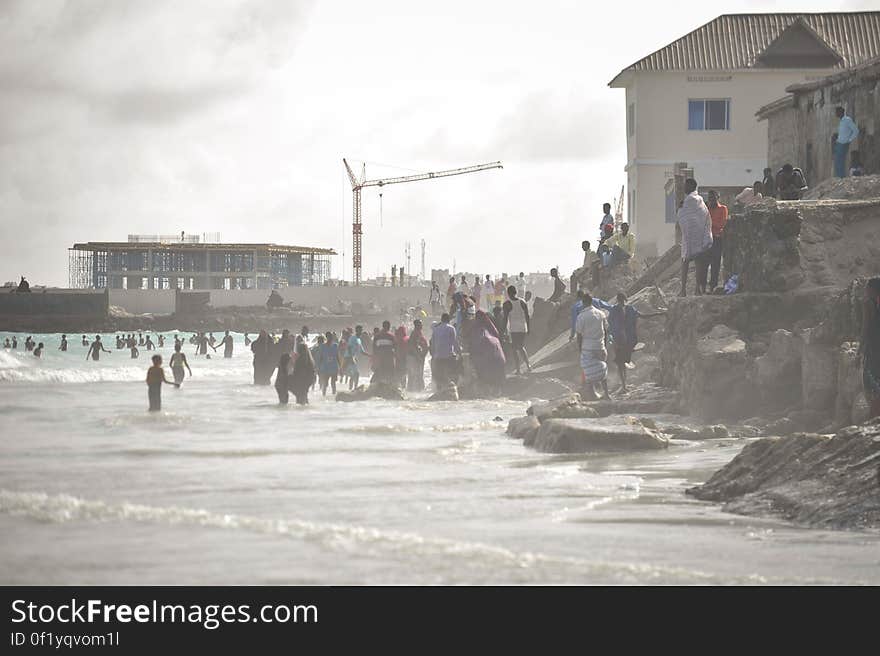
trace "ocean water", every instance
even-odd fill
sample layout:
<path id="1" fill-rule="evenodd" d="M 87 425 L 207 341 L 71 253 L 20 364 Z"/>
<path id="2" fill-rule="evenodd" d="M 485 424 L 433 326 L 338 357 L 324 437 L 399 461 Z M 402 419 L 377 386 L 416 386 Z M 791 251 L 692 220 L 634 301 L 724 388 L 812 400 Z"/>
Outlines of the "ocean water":
<path id="1" fill-rule="evenodd" d="M 504 436 L 507 419 L 523 414 L 526 404 L 507 400 L 432 404 L 421 398 L 400 402 L 337 403 L 314 393 L 309 407 L 279 407 L 273 388 L 251 386 L 251 357 L 238 334 L 233 359 L 196 357 L 188 345 L 184 346 L 194 372 L 181 389 L 163 389 L 163 412 L 148 414 L 145 375 L 151 353 L 142 350 L 138 361 L 114 349 L 111 334 L 102 339 L 113 352 L 92 363 L 76 338 L 67 353 L 58 352 L 59 335 L 34 335 L 47 346 L 42 361 L 23 351 L 24 334 L 17 350 L 0 353 L 0 584 L 217 584 L 666 583 L 671 584 L 880 583 L 880 535 L 872 532 L 836 532 L 798 527 L 776 520 L 739 517 L 685 496 L 684 489 L 703 481 L 742 449 L 743 441 L 674 442 L 667 451 L 629 454 L 558 456 L 537 453 Z M 159 350 L 167 363 L 172 349 Z"/>

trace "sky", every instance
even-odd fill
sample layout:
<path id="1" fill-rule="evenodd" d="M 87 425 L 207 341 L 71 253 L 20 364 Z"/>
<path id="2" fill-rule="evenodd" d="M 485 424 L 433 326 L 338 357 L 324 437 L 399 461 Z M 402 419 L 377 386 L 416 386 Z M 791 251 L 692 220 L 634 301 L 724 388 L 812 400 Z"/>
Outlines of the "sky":
<path id="1" fill-rule="evenodd" d="M 403 265 L 405 244 L 412 243 L 412 273 L 420 271 L 420 240 L 426 240 L 426 267 L 481 273 L 548 271 L 553 265 L 568 273 L 581 263 L 580 241 L 594 236 L 604 202 L 615 202 L 625 181 L 624 92 L 606 85 L 623 68 L 722 13 L 876 9 L 875 0 L 842 2 L 742 2 L 586 3 L 580 1 L 446 0 L 441 3 L 383 0 L 369 2 L 292 0 L 0 0 L 0 283 L 25 275 L 33 284 L 68 285 L 68 248 L 77 241 L 126 241 L 128 234 L 220 233 L 222 241 L 279 243 L 334 248 L 333 277 L 351 278 L 351 191 L 341 160 L 365 163 L 368 179 L 502 161 L 504 169 L 384 188 L 381 204 L 376 188 L 363 191 L 364 277 L 390 273 L 391 264 Z"/>

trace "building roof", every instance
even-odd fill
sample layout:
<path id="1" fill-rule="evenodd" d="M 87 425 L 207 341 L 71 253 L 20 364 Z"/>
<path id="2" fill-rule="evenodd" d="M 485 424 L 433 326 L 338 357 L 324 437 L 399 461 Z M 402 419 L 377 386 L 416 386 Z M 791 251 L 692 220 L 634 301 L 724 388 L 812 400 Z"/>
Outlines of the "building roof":
<path id="1" fill-rule="evenodd" d="M 779 54 L 774 51 L 797 45 L 783 43 L 788 37 L 779 38 L 791 29 L 800 30 L 812 36 L 817 46 L 833 58 L 828 66 L 822 65 L 817 68 L 846 68 L 860 64 L 873 57 L 880 56 L 880 11 L 864 12 L 733 14 L 722 15 L 625 68 L 608 85 L 615 86 L 621 75 L 628 71 L 734 70 L 772 68 L 787 68 L 783 65 L 774 65 L 762 57 Z"/>
<path id="2" fill-rule="evenodd" d="M 267 251 L 273 253 L 302 254 L 329 255 L 337 255 L 334 249 L 281 245 L 270 243 L 178 243 L 156 242 L 91 242 L 77 243 L 72 246 L 71 250 L 95 251 L 108 251 L 112 250 L 125 251 L 166 250 L 189 251 Z"/>

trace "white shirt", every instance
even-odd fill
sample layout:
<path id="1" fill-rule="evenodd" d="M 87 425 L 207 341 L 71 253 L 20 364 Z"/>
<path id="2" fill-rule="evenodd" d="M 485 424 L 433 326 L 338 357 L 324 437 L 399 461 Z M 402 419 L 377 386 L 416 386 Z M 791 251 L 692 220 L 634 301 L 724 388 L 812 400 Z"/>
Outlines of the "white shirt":
<path id="1" fill-rule="evenodd" d="M 581 348 L 582 352 L 601 350 L 605 349 L 606 334 L 608 330 L 606 314 L 602 311 L 591 305 L 581 311 L 576 320 L 576 330 L 577 334 L 581 335 L 582 341 Z"/>

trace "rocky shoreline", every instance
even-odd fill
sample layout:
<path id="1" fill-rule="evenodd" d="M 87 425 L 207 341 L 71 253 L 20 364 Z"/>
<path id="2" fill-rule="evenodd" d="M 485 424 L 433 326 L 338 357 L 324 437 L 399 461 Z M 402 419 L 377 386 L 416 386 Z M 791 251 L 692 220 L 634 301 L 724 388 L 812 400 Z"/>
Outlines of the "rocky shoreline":
<path id="1" fill-rule="evenodd" d="M 846 427 L 834 435 L 802 434 L 761 439 L 749 444 L 727 465 L 712 476 L 705 484 L 689 489 L 687 493 L 698 499 L 722 503 L 725 511 L 745 515 L 771 515 L 806 525 L 840 529 L 880 529 L 880 418 L 862 425 Z"/>

